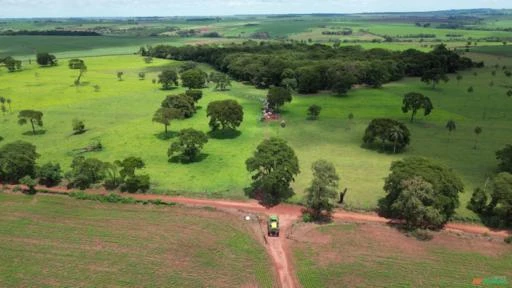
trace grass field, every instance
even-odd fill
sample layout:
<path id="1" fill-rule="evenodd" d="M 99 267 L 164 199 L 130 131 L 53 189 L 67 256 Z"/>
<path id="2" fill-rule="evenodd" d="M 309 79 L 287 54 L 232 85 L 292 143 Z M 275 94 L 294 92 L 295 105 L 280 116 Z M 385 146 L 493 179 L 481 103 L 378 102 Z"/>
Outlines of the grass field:
<path id="1" fill-rule="evenodd" d="M 204 89 L 205 95 L 200 101 L 198 113 L 191 119 L 172 122 L 170 130 L 175 132 L 188 127 L 208 131 L 208 121 L 205 110 L 210 101 L 224 99 L 236 99 L 244 106 L 245 114 L 240 136 L 234 139 L 210 139 L 204 150 L 207 157 L 202 162 L 186 165 L 168 162 L 166 152 L 172 140 L 160 140 L 164 126 L 151 122 L 152 115 L 166 94 L 184 92 L 183 88 L 165 92 L 150 81 L 165 67 L 176 67 L 179 62 L 156 60 L 148 66 L 137 56 L 86 57 L 86 63 L 89 69 L 83 80 L 85 85 L 78 88 L 72 85 L 77 72 L 67 68 L 64 58 L 62 65 L 52 68 L 38 68 L 34 64 L 25 66 L 25 70 L 15 73 L 0 72 L 0 95 L 12 98 L 13 113 L 0 116 L 4 143 L 20 139 L 33 142 L 41 155 L 39 162 L 58 161 L 66 171 L 74 155 L 73 151 L 99 139 L 105 147 L 104 151 L 86 155 L 106 161 L 112 161 L 130 156 L 140 156 L 148 164 L 144 171 L 152 176 L 153 192 L 235 198 L 244 198 L 243 189 L 250 184 L 250 176 L 245 169 L 245 161 L 264 138 L 271 136 L 285 137 L 298 154 L 302 172 L 293 185 L 297 194 L 291 201 L 300 201 L 304 191 L 311 179 L 310 165 L 317 159 L 327 159 L 333 162 L 341 176 L 341 186 L 350 188 L 346 200 L 353 207 L 372 209 L 382 194 L 383 178 L 387 175 L 390 163 L 403 157 L 415 155 L 428 157 L 452 167 L 464 180 L 467 192 L 462 195 L 462 207 L 469 200 L 473 188 L 483 184 L 488 176 L 492 174 L 497 164 L 494 153 L 510 141 L 510 127 L 512 100 L 504 95 L 511 81 L 500 70 L 495 77 L 491 76 L 492 67 L 463 72 L 464 79 L 459 83 L 450 75 L 451 81 L 433 90 L 415 78 L 389 84 L 380 90 L 361 88 L 350 92 L 347 97 L 335 97 L 328 93 L 306 96 L 296 96 L 291 104 L 285 105 L 282 117 L 288 123 L 286 128 L 280 128 L 279 121 L 271 123 L 260 123 L 260 100 L 267 92 L 234 82 L 231 91 L 215 92 L 210 88 Z M 375 117 L 391 117 L 406 122 L 409 116 L 400 112 L 402 96 L 409 91 L 419 91 L 432 98 L 435 109 L 429 117 L 418 116 L 416 122 L 408 125 L 412 132 L 412 142 L 406 153 L 399 155 L 387 155 L 360 148 L 361 138 L 368 122 Z M 45 135 L 33 136 L 26 133 L 31 128 L 17 125 L 16 112 L 22 109 L 37 109 L 44 112 Z M 71 122 L 73 118 L 83 119 L 89 131 L 83 135 L 71 136 Z M 306 109 L 313 104 L 324 107 L 319 121 L 306 121 Z M 480 55 L 489 64 L 512 65 L 510 58 Z M 444 127 L 449 118 L 457 122 L 457 131 L 450 135 Z M 484 129 L 478 140 L 477 150 L 472 149 L 475 139 L 473 129 L 479 125 Z M 117 81 L 116 71 L 125 71 L 124 81 Z M 472 213 L 461 207 L 459 215 L 475 217 Z M 138 80 L 138 71 L 147 71 L 146 80 Z M 352 112 L 356 118 L 350 123 L 346 117 Z M 474 86 L 475 93 L 466 93 L 470 85 Z M 100 92 L 94 92 L 93 85 L 101 86 Z M 489 86 L 489 81 L 494 81 L 494 87 Z"/>
<path id="2" fill-rule="evenodd" d="M 337 223 L 325 226 L 297 228 L 293 236 L 292 249 L 299 280 L 303 288 L 333 287 L 473 287 L 474 278 L 480 278 L 483 282 L 494 277 L 505 277 L 510 285 L 512 275 L 512 250 L 501 240 L 488 241 L 485 237 L 471 236 L 458 236 L 446 232 L 438 233 L 430 242 L 422 242 L 398 232 L 396 229 L 378 224 L 345 224 Z M 497 285 L 483 285 L 483 287 L 508 287 L 507 284 Z"/>
<path id="3" fill-rule="evenodd" d="M 173 207 L 167 208 L 151 206 L 110 204 L 70 199 L 58 196 L 29 196 L 0 193 L 0 271 L 0 287 L 7 287 L 181 287 L 273 287 L 272 271 L 264 249 L 251 235 L 250 229 L 237 218 L 215 210 Z"/>

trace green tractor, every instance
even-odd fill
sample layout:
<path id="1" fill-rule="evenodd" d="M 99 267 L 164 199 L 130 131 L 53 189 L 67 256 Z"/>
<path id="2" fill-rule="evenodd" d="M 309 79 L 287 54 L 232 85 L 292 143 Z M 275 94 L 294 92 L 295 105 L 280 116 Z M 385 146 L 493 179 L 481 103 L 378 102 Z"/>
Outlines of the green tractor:
<path id="1" fill-rule="evenodd" d="M 268 230 L 268 236 L 270 237 L 272 236 L 279 237 L 279 220 L 278 216 L 274 215 L 271 215 L 268 220 L 267 226 Z"/>

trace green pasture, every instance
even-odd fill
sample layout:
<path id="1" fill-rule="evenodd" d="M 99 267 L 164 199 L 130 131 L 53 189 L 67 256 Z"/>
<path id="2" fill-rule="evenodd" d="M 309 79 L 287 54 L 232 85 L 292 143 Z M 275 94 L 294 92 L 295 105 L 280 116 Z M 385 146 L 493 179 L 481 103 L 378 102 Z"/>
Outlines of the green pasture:
<path id="1" fill-rule="evenodd" d="M 404 235 L 390 227 L 374 228 L 365 228 L 363 224 L 333 224 L 315 229 L 315 235 L 320 235 L 326 242 L 316 242 L 307 238 L 300 242 L 293 242 L 292 247 L 293 255 L 299 281 L 304 288 L 333 287 L 474 287 L 473 282 L 477 278 L 481 278 L 483 287 L 509 287 L 512 275 L 512 254 L 503 241 L 495 240 L 491 242 L 481 239 L 476 240 L 454 236 L 434 236 L 434 241 L 422 242 Z M 490 283 L 493 279 L 498 282 Z"/>
<path id="2" fill-rule="evenodd" d="M 37 52 L 48 52 L 54 54 L 59 58 L 66 57 L 80 57 L 106 55 L 132 54 L 138 51 L 141 46 L 162 44 L 183 45 L 184 43 L 202 40 L 197 38 L 185 38 L 145 37 L 87 36 L 0 36 L 0 57 L 4 56 L 12 56 L 25 59 L 30 57 L 34 59 Z M 209 39 L 201 39 L 206 41 Z"/>
<path id="3" fill-rule="evenodd" d="M 292 103 L 285 105 L 282 117 L 288 125 L 282 129 L 278 122 L 260 123 L 260 99 L 265 97 L 266 91 L 234 82 L 231 91 L 217 92 L 210 88 L 203 89 L 205 96 L 199 102 L 200 109 L 192 119 L 173 122 L 170 127 L 172 137 L 181 129 L 192 127 L 205 132 L 209 131 L 206 107 L 211 100 L 236 99 L 244 106 L 244 122 L 240 128 L 241 135 L 233 139 L 210 139 L 204 150 L 204 159 L 200 162 L 186 165 L 168 162 L 166 152 L 173 139 L 162 140 L 163 125 L 151 122 L 152 115 L 167 94 L 184 92 L 183 88 L 165 92 L 151 82 L 164 67 L 177 67 L 181 63 L 157 59 L 148 66 L 138 55 L 85 58 L 88 70 L 80 87 L 72 86 L 77 71 L 68 69 L 64 59 L 59 67 L 41 68 L 27 64 L 24 71 L 14 73 L 0 72 L 0 95 L 11 98 L 14 112 L 0 116 L 1 134 L 7 142 L 21 139 L 35 143 L 41 156 L 38 162 L 57 161 L 67 170 L 77 149 L 99 139 L 105 148 L 103 152 L 86 154 L 108 162 L 134 155 L 143 158 L 147 165 L 144 172 L 151 175 L 153 192 L 199 196 L 244 198 L 243 189 L 249 186 L 251 179 L 245 168 L 245 161 L 261 141 L 270 136 L 278 136 L 287 139 L 298 155 L 302 171 L 293 186 L 297 194 L 291 201 L 301 201 L 304 190 L 311 180 L 310 166 L 315 160 L 326 159 L 334 163 L 341 177 L 341 188 L 348 187 L 347 201 L 349 205 L 370 210 L 384 194 L 382 187 L 391 162 L 406 156 L 423 156 L 432 158 L 453 168 L 463 178 L 466 188 L 459 213 L 464 216 L 475 216 L 464 207 L 474 188 L 483 184 L 496 168 L 495 151 L 510 143 L 512 99 L 505 96 L 510 81 L 500 70 L 494 78 L 491 67 L 460 73 L 465 77 L 459 84 L 451 74 L 449 84 L 441 84 L 434 90 L 416 78 L 388 84 L 381 89 L 357 88 L 344 97 L 337 97 L 328 93 L 306 96 L 295 96 Z M 415 123 L 408 125 L 412 133 L 412 144 L 403 155 L 389 155 L 361 148 L 361 139 L 368 122 L 375 117 L 390 117 L 407 122 L 409 117 L 400 111 L 402 96 L 409 91 L 419 91 L 432 98 L 435 108 L 431 116 L 423 117 L 420 112 Z M 44 112 L 45 135 L 30 136 L 29 127 L 17 125 L 16 112 L 22 109 L 36 109 Z M 71 136 L 71 122 L 74 117 L 84 120 L 88 130 L 84 135 Z M 313 104 L 321 105 L 323 109 L 318 121 L 306 121 L 306 109 Z M 501 59 L 485 56 L 488 64 L 512 64 L 509 58 Z M 457 131 L 450 135 L 444 127 L 450 118 L 457 122 Z M 484 131 L 478 138 L 477 149 L 472 149 L 476 138 L 473 129 L 480 125 Z M 124 81 L 117 81 L 116 71 L 125 72 Z M 146 80 L 138 80 L 137 73 L 146 70 Z M 470 84 L 476 89 L 474 93 L 466 92 Z M 356 117 L 351 122 L 347 118 L 350 112 Z M 99 92 L 93 92 L 95 84 L 101 87 Z M 494 81 L 494 87 L 489 86 L 490 81 Z"/>
<path id="4" fill-rule="evenodd" d="M 178 207 L 159 207 L 153 206 L 109 204 L 71 199 L 60 196 L 29 196 L 0 193 L 0 271 L 0 287 L 210 287 L 272 287 L 274 280 L 264 248 L 251 235 L 250 229 L 237 218 L 223 213 L 202 209 L 186 209 Z"/>

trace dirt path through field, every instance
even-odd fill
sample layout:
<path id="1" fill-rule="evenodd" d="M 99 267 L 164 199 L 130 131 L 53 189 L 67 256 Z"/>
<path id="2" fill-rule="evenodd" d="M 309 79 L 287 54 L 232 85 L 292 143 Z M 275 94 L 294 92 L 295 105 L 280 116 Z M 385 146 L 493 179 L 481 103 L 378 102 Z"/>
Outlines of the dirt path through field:
<path id="1" fill-rule="evenodd" d="M 292 263 L 290 251 L 288 250 L 289 242 L 288 236 L 291 232 L 292 224 L 298 220 L 301 215 L 302 208 L 298 205 L 282 204 L 269 208 L 262 206 L 256 200 L 241 201 L 237 201 L 210 199 L 201 199 L 161 195 L 145 194 L 127 194 L 126 196 L 139 200 L 154 200 L 159 199 L 166 202 L 172 202 L 194 206 L 206 206 L 224 209 L 234 209 L 252 213 L 259 213 L 267 215 L 275 214 L 279 216 L 280 220 L 281 233 L 280 237 L 267 237 L 266 248 L 271 258 L 279 279 L 280 287 L 287 288 L 300 287 Z M 493 230 L 483 226 L 458 223 L 448 223 L 445 227 L 446 231 L 480 234 L 486 234 L 490 236 L 505 237 L 512 234 L 512 231 L 502 230 Z M 390 220 L 379 216 L 374 213 L 365 214 L 338 210 L 333 215 L 335 219 L 344 221 L 390 223 Z M 52 188 L 40 187 L 36 188 L 36 189 L 53 193 L 67 193 L 70 191 L 60 187 Z M 103 194 L 107 191 L 99 190 L 91 190 L 87 193 Z M 11 189 L 15 186 L 9 185 L 2 186 Z"/>

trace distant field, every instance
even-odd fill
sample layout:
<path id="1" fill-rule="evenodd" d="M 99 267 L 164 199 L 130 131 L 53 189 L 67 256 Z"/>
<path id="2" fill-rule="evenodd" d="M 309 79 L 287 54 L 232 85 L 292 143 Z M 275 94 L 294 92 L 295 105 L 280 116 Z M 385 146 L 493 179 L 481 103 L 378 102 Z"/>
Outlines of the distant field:
<path id="1" fill-rule="evenodd" d="M 165 208 L 151 206 L 108 204 L 70 199 L 58 196 L 29 196 L 0 193 L 0 283 L 1 287 L 177 287 L 273 287 L 272 271 L 264 249 L 251 235 L 250 229 L 236 217 L 211 210 L 173 207 Z"/>
<path id="2" fill-rule="evenodd" d="M 162 44 L 183 45 L 185 39 L 175 38 L 137 37 L 94 36 L 90 36 L 86 37 L 82 36 L 0 36 L 0 56 L 30 56 L 34 59 L 37 52 L 47 52 L 55 54 L 60 57 L 79 57 L 103 55 L 130 54 L 136 53 L 141 46 Z M 195 41 L 192 39 L 186 39 L 188 41 Z"/>
<path id="3" fill-rule="evenodd" d="M 489 241 L 478 236 L 458 236 L 446 232 L 438 233 L 430 242 L 423 242 L 407 237 L 393 228 L 381 225 L 363 224 L 336 224 L 317 227 L 308 226 L 296 228 L 292 236 L 292 250 L 300 283 L 304 288 L 331 287 L 473 287 L 474 278 L 480 278 L 482 282 L 497 277 L 504 277 L 510 283 L 512 276 L 512 250 L 501 240 Z M 509 287 L 507 283 L 499 285 L 483 285 L 483 287 Z"/>
<path id="4" fill-rule="evenodd" d="M 216 197 L 244 198 L 243 190 L 251 181 L 249 173 L 245 169 L 245 161 L 264 138 L 271 136 L 284 137 L 297 152 L 301 166 L 301 173 L 293 186 L 297 194 L 291 201 L 301 201 L 304 190 L 311 180 L 310 164 L 316 160 L 325 158 L 334 163 L 341 176 L 341 188 L 348 187 L 347 203 L 358 208 L 374 208 L 379 198 L 383 196 L 383 179 L 388 173 L 390 163 L 405 156 L 425 156 L 441 162 L 454 169 L 464 180 L 466 191 L 462 196 L 460 215 L 476 217 L 464 207 L 474 188 L 484 184 L 487 177 L 493 173 L 497 164 L 494 153 L 510 141 L 512 100 L 505 95 L 510 81 L 500 70 L 494 78 L 491 74 L 491 67 L 461 73 L 464 78 L 459 84 L 451 74 L 451 81 L 433 90 L 415 78 L 388 84 L 381 89 L 360 88 L 350 92 L 347 97 L 336 97 L 329 93 L 307 96 L 296 95 L 292 103 L 284 106 L 283 119 L 288 123 L 286 128 L 280 128 L 279 121 L 271 123 L 260 123 L 260 99 L 265 98 L 266 90 L 260 90 L 234 82 L 230 92 L 214 92 L 212 88 L 204 89 L 205 95 L 198 105 L 202 107 L 192 119 L 173 122 L 169 129 L 174 132 L 190 127 L 207 132 L 209 128 L 205 110 L 210 100 L 237 99 L 244 107 L 245 116 L 240 137 L 233 139 L 211 139 L 203 151 L 208 157 L 199 163 L 185 165 L 168 162 L 166 152 L 172 140 L 162 140 L 157 137 L 163 132 L 163 125 L 150 122 L 152 115 L 167 94 L 184 92 L 183 88 L 164 92 L 151 82 L 164 67 L 177 67 L 181 63 L 157 59 L 149 66 L 138 56 L 87 57 L 88 71 L 83 79 L 86 85 L 76 88 L 72 84 L 77 72 L 67 68 L 65 64 L 52 68 L 37 68 L 35 64 L 25 66 L 26 70 L 15 73 L 0 72 L 0 95 L 12 98 L 14 112 L 1 116 L 3 143 L 20 139 L 33 142 L 42 156 L 38 162 L 57 161 L 67 171 L 74 155 L 73 150 L 100 139 L 106 150 L 86 155 L 106 161 L 112 161 L 130 156 L 142 157 L 147 165 L 144 171 L 152 176 L 153 192 Z M 403 94 L 411 91 L 419 91 L 432 98 L 435 108 L 431 116 L 425 117 L 418 115 L 416 123 L 408 125 L 412 132 L 412 142 L 406 153 L 399 155 L 387 155 L 360 148 L 362 135 L 369 121 L 376 117 L 391 117 L 407 123 L 409 116 L 402 113 L 400 109 Z M 17 125 L 16 112 L 22 109 L 38 109 L 44 112 L 46 134 L 37 136 L 22 135 L 30 128 Z M 89 131 L 83 135 L 70 136 L 72 118 L 83 119 Z M 318 121 L 306 121 L 306 109 L 313 104 L 318 104 L 324 108 Z M 488 67 L 496 63 L 512 65 L 510 58 L 498 58 L 484 55 Z M 457 131 L 450 135 L 444 127 L 449 118 L 457 122 Z M 483 133 L 477 140 L 473 132 L 476 126 L 483 127 Z M 124 81 L 117 81 L 116 71 L 125 72 Z M 137 73 L 147 71 L 146 80 L 138 80 Z M 356 118 L 351 122 L 346 118 L 352 112 Z M 474 86 L 475 93 L 467 93 L 468 86 Z M 478 141 L 478 150 L 472 149 L 474 140 Z M 100 92 L 94 92 L 93 85 L 101 86 Z M 489 86 L 490 81 L 494 81 L 494 87 Z"/>
<path id="5" fill-rule="evenodd" d="M 493 55 L 497 56 L 512 57 L 512 42 L 507 45 L 494 46 L 476 47 L 471 49 L 472 52 L 476 52 Z"/>

